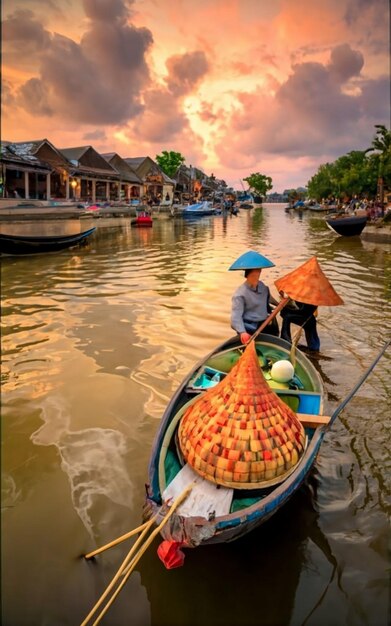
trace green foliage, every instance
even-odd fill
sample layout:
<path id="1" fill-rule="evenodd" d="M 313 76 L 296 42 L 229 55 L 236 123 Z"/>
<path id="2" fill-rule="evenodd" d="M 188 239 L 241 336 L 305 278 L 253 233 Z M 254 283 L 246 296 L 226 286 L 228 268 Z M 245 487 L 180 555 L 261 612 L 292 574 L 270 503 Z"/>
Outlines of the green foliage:
<path id="1" fill-rule="evenodd" d="M 160 155 L 156 155 L 156 160 L 159 165 L 165 174 L 170 177 L 173 177 L 177 171 L 180 165 L 185 162 L 185 157 L 181 153 L 173 151 L 168 151 L 164 150 Z"/>
<path id="2" fill-rule="evenodd" d="M 250 190 L 255 192 L 261 196 L 265 196 L 268 191 L 272 189 L 273 185 L 272 184 L 272 178 L 268 176 L 258 173 L 253 173 L 243 180 L 247 182 Z"/>
<path id="3" fill-rule="evenodd" d="M 374 166 L 377 166 L 379 177 L 383 177 L 385 183 L 388 188 L 391 188 L 391 131 L 387 129 L 384 125 L 376 125 L 375 127 L 377 130 L 371 146 L 365 153 L 371 153 L 370 158 L 374 159 Z"/>
<path id="4" fill-rule="evenodd" d="M 302 190 L 292 188 L 294 189 L 291 189 L 287 190 L 288 199 L 290 203 L 300 200 L 304 200 L 307 194 Z"/>
<path id="5" fill-rule="evenodd" d="M 372 147 L 364 151 L 353 151 L 340 157 L 334 162 L 321 165 L 316 173 L 308 183 L 308 192 L 310 197 L 319 200 L 333 196 L 342 199 L 346 196 L 363 195 L 370 197 L 376 197 L 378 178 L 382 176 L 386 187 L 391 187 L 391 132 L 381 125 L 376 125 L 377 131 L 372 143 Z"/>

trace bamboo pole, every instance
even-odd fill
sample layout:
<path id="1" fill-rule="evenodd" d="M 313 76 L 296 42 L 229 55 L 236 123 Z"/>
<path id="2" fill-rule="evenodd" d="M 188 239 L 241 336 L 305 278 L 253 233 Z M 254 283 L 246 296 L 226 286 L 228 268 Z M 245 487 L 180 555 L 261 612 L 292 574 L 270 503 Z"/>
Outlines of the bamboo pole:
<path id="1" fill-rule="evenodd" d="M 161 530 L 175 511 L 180 505 L 187 497 L 193 487 L 193 483 L 192 483 L 186 487 L 186 488 L 177 498 L 170 508 L 168 512 L 165 516 L 162 521 L 152 533 L 148 539 L 146 543 L 141 549 L 141 554 L 135 556 L 134 561 L 128 565 L 122 575 L 126 575 L 129 570 L 133 569 L 139 559 L 145 551 L 147 547 L 151 544 L 156 535 L 158 535 Z"/>
<path id="2" fill-rule="evenodd" d="M 298 331 L 292 343 L 290 353 L 290 360 L 294 368 L 295 368 L 296 364 L 296 351 L 298 343 L 302 334 L 303 327 L 301 326 Z"/>
<path id="3" fill-rule="evenodd" d="M 86 625 L 103 602 L 118 580 L 127 566 L 133 555 L 136 549 L 140 544 L 144 538 L 155 521 L 156 521 L 157 515 L 147 522 L 145 527 L 140 536 L 128 553 L 122 563 L 117 572 L 105 590 L 87 616 L 81 624 L 81 626 L 86 626 Z"/>
<path id="4" fill-rule="evenodd" d="M 149 522 L 145 522 L 145 523 L 132 530 L 107 544 L 83 556 L 85 559 L 89 559 L 102 552 L 122 542 L 140 532 L 145 528 L 148 523 Z"/>
<path id="5" fill-rule="evenodd" d="M 127 555 L 113 579 L 85 619 L 80 626 L 85 626 L 100 606 L 117 582 L 121 575 L 124 575 L 123 579 L 95 621 L 94 626 L 99 623 L 119 593 L 137 564 L 141 557 L 157 535 L 178 507 L 189 494 L 194 484 L 191 484 L 180 494 L 171 506 L 169 511 L 165 516 L 162 521 L 145 542 L 143 546 L 140 545 L 154 522 L 155 522 L 158 515 L 156 515 L 148 522 L 147 522 L 143 531 L 138 539 Z M 135 554 L 138 547 L 140 550 Z M 133 560 L 129 563 L 132 556 Z"/>
<path id="6" fill-rule="evenodd" d="M 139 551 L 134 557 L 132 561 L 122 573 L 124 577 L 123 579 L 93 624 L 93 626 L 97 626 L 97 625 L 106 613 L 120 592 L 130 576 L 141 557 L 167 522 L 178 507 L 189 494 L 194 484 L 191 484 L 182 492 L 171 506 L 169 511 L 155 530 L 151 534 Z"/>

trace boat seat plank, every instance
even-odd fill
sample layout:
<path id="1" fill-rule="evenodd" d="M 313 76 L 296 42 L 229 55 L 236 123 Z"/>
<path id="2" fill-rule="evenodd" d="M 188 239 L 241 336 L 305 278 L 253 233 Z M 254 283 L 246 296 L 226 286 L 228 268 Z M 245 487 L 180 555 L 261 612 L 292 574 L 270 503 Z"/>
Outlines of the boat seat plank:
<path id="1" fill-rule="evenodd" d="M 199 476 L 187 463 L 178 473 L 173 480 L 162 493 L 164 502 L 170 499 L 174 501 L 190 484 L 194 484 L 188 498 L 177 508 L 177 513 L 185 517 L 190 517 L 197 516 L 209 519 L 214 516 L 218 516 L 227 515 L 230 511 L 233 495 L 233 489 L 216 485 Z"/>
<path id="2" fill-rule="evenodd" d="M 309 391 L 297 389 L 293 389 L 273 388 L 273 391 L 278 395 L 291 395 L 295 396 L 299 395 L 306 396 L 315 396 L 319 397 L 320 395 L 320 391 Z"/>
<path id="3" fill-rule="evenodd" d="M 311 414 L 297 413 L 297 417 L 304 427 L 316 428 L 320 426 L 326 425 L 330 422 L 331 416 Z"/>

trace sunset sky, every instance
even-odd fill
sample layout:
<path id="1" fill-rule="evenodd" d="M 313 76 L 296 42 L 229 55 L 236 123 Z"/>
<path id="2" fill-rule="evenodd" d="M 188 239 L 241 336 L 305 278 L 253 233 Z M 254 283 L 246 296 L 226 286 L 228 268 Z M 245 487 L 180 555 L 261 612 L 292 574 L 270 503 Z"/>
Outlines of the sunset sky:
<path id="1" fill-rule="evenodd" d="M 238 189 L 242 178 L 259 171 L 272 177 L 274 191 L 306 184 L 320 165 L 354 149 L 367 149 L 374 135 L 374 124 L 390 124 L 389 47 L 389 0 L 60 0 L 3 0 L 2 140 L 19 141 L 47 138 L 58 148 L 91 145 L 100 152 L 117 151 L 122 157 L 155 155 L 165 149 L 181 151 L 188 163 L 225 180 Z"/>

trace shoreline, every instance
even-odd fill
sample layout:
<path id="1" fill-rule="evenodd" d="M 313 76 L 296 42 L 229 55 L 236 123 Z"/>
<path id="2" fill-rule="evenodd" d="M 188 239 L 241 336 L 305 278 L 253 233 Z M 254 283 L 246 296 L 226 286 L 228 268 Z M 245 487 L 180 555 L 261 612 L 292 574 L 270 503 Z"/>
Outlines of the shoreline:
<path id="1" fill-rule="evenodd" d="M 61 220 L 82 220 L 87 219 L 94 220 L 98 220 L 102 218 L 123 218 L 136 216 L 136 207 L 122 206 L 121 205 L 106 207 L 101 207 L 95 211 L 77 208 L 71 205 L 61 206 L 15 206 L 0 207 L 0 225 L 20 223 L 33 220 Z M 362 240 L 378 243 L 382 243 L 391 244 L 391 224 L 384 224 L 380 225 L 372 224 L 367 224 L 361 235 Z M 154 218 L 162 217 L 166 219 L 170 216 L 170 206 L 152 207 L 152 213 Z"/>

